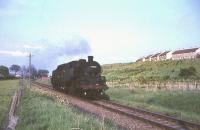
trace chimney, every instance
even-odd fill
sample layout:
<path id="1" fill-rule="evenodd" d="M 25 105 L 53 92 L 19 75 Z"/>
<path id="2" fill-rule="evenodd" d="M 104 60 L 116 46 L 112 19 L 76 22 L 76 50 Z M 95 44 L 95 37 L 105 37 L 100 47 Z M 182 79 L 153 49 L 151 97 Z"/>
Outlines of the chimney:
<path id="1" fill-rule="evenodd" d="M 93 56 L 88 56 L 88 62 L 93 62 Z"/>

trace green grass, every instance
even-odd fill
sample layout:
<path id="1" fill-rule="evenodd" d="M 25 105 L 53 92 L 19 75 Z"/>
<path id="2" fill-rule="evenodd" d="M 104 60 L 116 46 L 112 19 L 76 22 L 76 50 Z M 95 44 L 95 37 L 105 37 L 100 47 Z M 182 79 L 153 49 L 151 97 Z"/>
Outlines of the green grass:
<path id="1" fill-rule="evenodd" d="M 154 111 L 158 111 L 170 114 L 186 119 L 191 119 L 196 121 L 200 121 L 200 91 L 167 91 L 154 89 L 158 91 L 146 91 L 143 84 L 147 84 L 163 82 L 163 83 L 167 81 L 171 82 L 176 81 L 188 81 L 190 82 L 195 80 L 200 81 L 200 60 L 198 59 L 196 60 L 191 60 L 169 61 L 147 62 L 126 63 L 103 65 L 103 75 L 105 75 L 108 82 L 110 88 L 106 93 L 113 99 L 125 104 L 132 106 L 137 106 L 147 108 Z M 153 88 L 149 90 L 154 90 Z M 153 87 L 156 88 L 156 86 Z"/>
<path id="2" fill-rule="evenodd" d="M 3 124 L 4 119 L 5 120 L 7 112 L 8 112 L 9 106 L 11 102 L 12 98 L 13 95 L 15 90 L 18 88 L 19 84 L 19 80 L 3 80 L 1 81 L 0 82 L 0 126 L 4 125 Z"/>
<path id="3" fill-rule="evenodd" d="M 131 90 L 123 88 L 110 88 L 107 92 L 108 95 L 110 95 L 111 99 L 115 100 L 127 105 L 132 106 L 137 106 L 146 108 L 155 111 L 163 112 L 167 114 L 173 115 L 178 117 L 184 119 L 192 120 L 200 122 L 200 91 L 159 91 L 153 92 L 153 91 L 135 90 Z"/>
<path id="4" fill-rule="evenodd" d="M 181 80 L 199 80 L 200 78 L 200 60 L 198 59 L 196 60 L 189 60 L 171 61 L 167 61 L 147 62 L 143 62 L 127 63 L 115 64 L 103 65 L 103 73 L 106 77 L 109 82 L 112 81 L 121 83 L 140 82 L 159 81 L 171 81 L 176 80 L 174 81 Z M 181 76 L 180 71 L 181 69 L 186 70 L 191 67 L 195 68 L 195 69 L 194 73 L 191 73 Z"/>
<path id="5" fill-rule="evenodd" d="M 104 130 L 108 129 L 109 130 L 116 129 L 116 127 L 112 125 L 112 123 L 108 121 L 106 123 L 102 121 L 81 112 L 69 106 L 65 106 L 57 102 L 52 98 L 29 90 L 26 90 L 24 96 L 21 101 L 19 111 L 18 109 L 18 114 L 20 118 L 19 123 L 16 129 L 19 130 L 69 130 L 75 128 L 79 128 L 85 130 Z"/>

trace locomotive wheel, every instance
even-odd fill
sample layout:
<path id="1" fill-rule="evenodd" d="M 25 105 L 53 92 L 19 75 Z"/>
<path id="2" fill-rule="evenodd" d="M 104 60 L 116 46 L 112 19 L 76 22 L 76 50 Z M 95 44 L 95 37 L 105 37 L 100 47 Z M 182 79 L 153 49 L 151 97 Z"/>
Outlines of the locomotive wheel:
<path id="1" fill-rule="evenodd" d="M 106 94 L 105 93 L 104 89 L 103 91 L 102 89 L 99 93 L 99 98 L 102 99 L 106 100 L 110 100 L 110 97 Z"/>
<path id="2" fill-rule="evenodd" d="M 110 100 L 110 97 L 103 92 L 105 91 L 99 90 L 86 90 L 88 91 L 83 91 L 81 92 L 81 96 L 84 97 L 88 99 L 97 100 L 102 99 L 106 100 Z"/>
<path id="3" fill-rule="evenodd" d="M 101 95 L 101 99 L 108 100 L 110 100 L 110 97 L 108 95 L 104 94 L 105 95 Z"/>

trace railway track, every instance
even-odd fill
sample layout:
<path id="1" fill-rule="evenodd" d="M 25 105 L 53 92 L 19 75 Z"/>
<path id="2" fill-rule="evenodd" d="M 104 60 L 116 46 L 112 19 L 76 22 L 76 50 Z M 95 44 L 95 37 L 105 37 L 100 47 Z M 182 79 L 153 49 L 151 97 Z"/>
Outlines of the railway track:
<path id="1" fill-rule="evenodd" d="M 53 87 L 50 85 L 45 84 L 33 81 L 31 83 L 36 85 L 40 85 L 39 86 L 47 88 L 53 90 Z"/>
<path id="2" fill-rule="evenodd" d="M 131 118 L 139 120 L 167 130 L 200 130 L 200 124 L 192 122 L 179 119 L 171 116 L 167 116 L 163 114 L 153 112 L 139 108 L 135 108 L 123 105 L 118 103 L 114 101 L 102 100 L 100 100 L 90 101 L 86 100 L 90 103 L 108 110 L 115 112 L 119 114 L 125 115 Z M 54 89 L 50 86 L 45 84 L 43 84 L 36 82 L 32 82 L 32 83 L 40 86 L 45 87 L 49 89 Z"/>
<path id="3" fill-rule="evenodd" d="M 200 124 L 195 123 L 183 120 L 169 116 L 164 115 L 159 113 L 151 112 L 143 109 L 130 107 L 128 106 L 122 105 L 114 101 L 107 101 L 103 100 L 101 101 L 93 101 L 92 103 L 99 106 L 109 110 L 114 111 L 118 113 L 120 113 L 130 117 L 133 118 L 149 123 L 165 129 L 170 130 L 200 130 Z"/>

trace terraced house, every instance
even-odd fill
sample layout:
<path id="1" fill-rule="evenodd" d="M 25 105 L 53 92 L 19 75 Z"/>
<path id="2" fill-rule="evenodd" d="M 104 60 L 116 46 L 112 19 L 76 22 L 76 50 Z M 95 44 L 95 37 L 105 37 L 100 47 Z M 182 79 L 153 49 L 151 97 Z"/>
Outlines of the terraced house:
<path id="1" fill-rule="evenodd" d="M 159 55 L 162 53 L 158 53 L 154 54 L 151 58 L 151 61 L 155 61 L 159 60 Z"/>
<path id="2" fill-rule="evenodd" d="M 186 49 L 174 51 L 172 54 L 172 60 L 189 59 L 192 59 L 197 58 L 197 57 L 200 53 L 200 48 L 192 48 L 190 49 Z"/>
<path id="3" fill-rule="evenodd" d="M 161 53 L 152 54 L 147 56 L 143 58 L 138 59 L 136 62 L 143 61 L 143 62 L 148 61 L 155 61 L 170 60 L 176 60 L 187 59 L 191 59 L 200 58 L 200 48 L 193 48 L 189 49 L 185 49 L 173 51 L 165 51 Z"/>
<path id="4" fill-rule="evenodd" d="M 152 55 L 148 55 L 147 57 L 143 58 L 143 62 L 146 61 L 151 61 L 151 59 Z"/>

